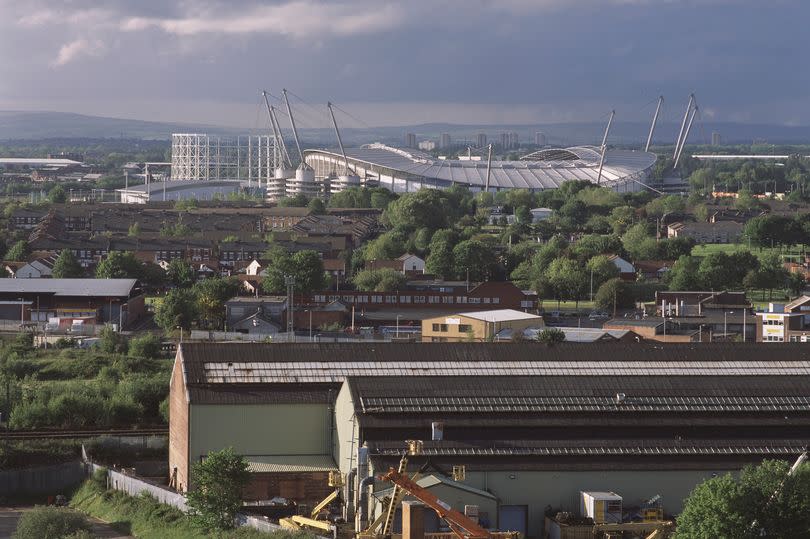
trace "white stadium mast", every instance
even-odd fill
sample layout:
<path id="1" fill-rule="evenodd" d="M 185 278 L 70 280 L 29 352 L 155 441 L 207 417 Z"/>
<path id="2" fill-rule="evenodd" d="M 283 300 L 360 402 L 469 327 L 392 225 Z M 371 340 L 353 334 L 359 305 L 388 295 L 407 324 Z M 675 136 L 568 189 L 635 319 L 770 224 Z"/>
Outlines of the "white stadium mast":
<path id="1" fill-rule="evenodd" d="M 348 160 L 335 117 L 333 110 L 333 106 L 331 102 L 328 102 L 327 105 L 335 131 L 339 146 L 344 162 L 344 175 L 347 176 L 349 175 L 349 164 Z"/>
<path id="2" fill-rule="evenodd" d="M 597 180 L 597 185 L 600 185 L 606 151 L 606 146 L 608 137 L 612 124 L 613 120 L 615 116 L 615 110 L 612 110 L 610 114 L 602 142 L 598 173 Z"/>
<path id="3" fill-rule="evenodd" d="M 684 115 L 676 144 L 675 150 L 673 155 L 673 159 L 677 159 L 681 142 L 688 119 L 690 113 L 695 100 L 694 92 L 690 95 L 686 110 Z"/>
<path id="4" fill-rule="evenodd" d="M 287 112 L 289 117 L 292 130 L 301 163 L 305 162 L 304 161 L 298 134 L 292 111 L 289 102 L 286 89 L 282 89 L 282 93 Z"/>
<path id="5" fill-rule="evenodd" d="M 677 168 L 679 162 L 687 139 L 689 135 L 695 117 L 699 110 L 697 105 L 695 104 L 690 116 L 687 127 L 685 132 L 675 159 L 674 168 Z"/>
<path id="6" fill-rule="evenodd" d="M 662 104 L 663 104 L 664 98 L 663 96 L 659 96 L 658 101 L 649 132 L 644 151 L 648 152 L 652 141 L 654 132 L 657 122 Z"/>

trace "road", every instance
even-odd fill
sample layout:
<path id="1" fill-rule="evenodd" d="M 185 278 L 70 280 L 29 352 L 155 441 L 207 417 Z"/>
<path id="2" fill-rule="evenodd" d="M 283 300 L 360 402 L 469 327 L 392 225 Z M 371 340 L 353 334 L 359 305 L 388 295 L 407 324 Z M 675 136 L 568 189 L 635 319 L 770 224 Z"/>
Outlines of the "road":
<path id="1" fill-rule="evenodd" d="M 16 529 L 18 521 L 23 511 L 29 510 L 30 507 L 17 508 L 9 507 L 0 507 L 0 539 L 10 539 Z M 105 539 L 135 539 L 131 536 L 127 535 L 123 535 L 107 524 L 97 519 L 91 518 L 92 530 L 94 537 Z"/>

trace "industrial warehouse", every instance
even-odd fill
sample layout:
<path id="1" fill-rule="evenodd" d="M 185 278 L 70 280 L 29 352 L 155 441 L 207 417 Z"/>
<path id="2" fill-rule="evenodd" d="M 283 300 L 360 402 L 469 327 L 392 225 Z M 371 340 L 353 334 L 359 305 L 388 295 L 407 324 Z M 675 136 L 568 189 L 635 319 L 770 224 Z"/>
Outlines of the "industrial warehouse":
<path id="1" fill-rule="evenodd" d="M 394 483 L 379 478 L 392 468 L 419 476 L 407 492 L 431 491 L 458 512 L 475 513 L 477 522 L 488 529 L 513 531 L 539 538 L 555 523 L 546 517 L 559 511 L 578 513 L 585 498 L 602 506 L 618 503 L 642 509 L 652 499 L 665 515 L 677 515 L 687 494 L 701 481 L 766 458 L 794 460 L 810 442 L 810 352 L 799 345 L 786 344 L 763 355 L 756 345 L 743 343 L 676 344 L 665 347 L 645 343 L 547 346 L 535 343 L 322 344 L 183 344 L 176 355 L 170 394 L 169 474 L 172 487 L 182 492 L 189 490 L 190 465 L 228 445 L 248 460 L 253 477 L 245 498 L 258 505 L 279 497 L 297 502 L 298 509 L 318 507 L 322 499 L 340 493 L 342 517 L 359 532 L 383 525 L 395 533 L 408 520 L 397 511 L 383 512 Z M 425 531 L 438 531 L 438 519 L 424 518 Z M 395 473 L 386 475 L 392 481 L 409 480 Z"/>

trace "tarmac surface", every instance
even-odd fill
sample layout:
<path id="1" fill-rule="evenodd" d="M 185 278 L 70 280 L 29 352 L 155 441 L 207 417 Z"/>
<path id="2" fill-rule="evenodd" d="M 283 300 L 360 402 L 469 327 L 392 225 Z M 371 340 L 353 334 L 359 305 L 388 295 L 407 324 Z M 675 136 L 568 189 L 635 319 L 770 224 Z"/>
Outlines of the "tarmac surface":
<path id="1" fill-rule="evenodd" d="M 12 536 L 16 529 L 18 520 L 24 511 L 32 509 L 30 507 L 0 507 L 0 539 L 11 539 Z M 104 539 L 135 539 L 131 536 L 127 535 L 123 535 L 108 524 L 94 518 L 90 518 L 94 537 Z"/>

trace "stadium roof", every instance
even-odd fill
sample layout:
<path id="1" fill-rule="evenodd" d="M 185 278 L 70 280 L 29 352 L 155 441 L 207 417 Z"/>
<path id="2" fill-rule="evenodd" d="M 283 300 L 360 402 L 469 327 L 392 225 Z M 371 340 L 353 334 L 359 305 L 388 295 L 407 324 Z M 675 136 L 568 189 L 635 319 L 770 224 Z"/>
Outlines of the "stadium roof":
<path id="1" fill-rule="evenodd" d="M 600 152 L 594 147 L 574 147 L 565 149 L 549 149 L 534 153 L 519 161 L 492 161 L 490 186 L 496 188 L 546 189 L 559 187 L 561 183 L 571 180 L 585 180 L 597 182 Z M 422 178 L 449 185 L 456 183 L 482 187 L 486 184 L 487 162 L 483 160 L 477 161 L 438 159 L 419 151 L 398 149 L 382 144 L 376 143 L 357 148 L 347 148 L 346 152 L 349 162 L 398 171 L 405 177 Z M 655 154 L 641 151 L 619 150 L 607 150 L 601 181 L 608 186 L 634 179 L 642 180 L 657 161 Z M 339 162 L 343 162 L 339 150 L 329 149 L 312 149 L 305 151 L 305 157 L 318 154 L 330 156 Z"/>
<path id="2" fill-rule="evenodd" d="M 0 158 L 0 165 L 39 167 L 47 166 L 56 167 L 64 167 L 74 165 L 80 165 L 81 162 L 69 159 L 55 158 Z"/>

